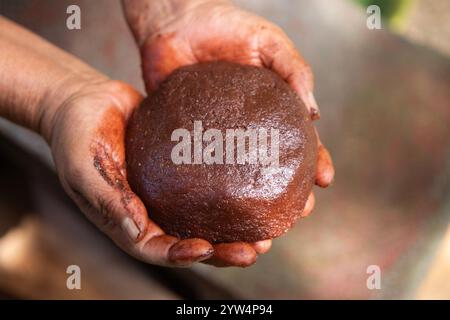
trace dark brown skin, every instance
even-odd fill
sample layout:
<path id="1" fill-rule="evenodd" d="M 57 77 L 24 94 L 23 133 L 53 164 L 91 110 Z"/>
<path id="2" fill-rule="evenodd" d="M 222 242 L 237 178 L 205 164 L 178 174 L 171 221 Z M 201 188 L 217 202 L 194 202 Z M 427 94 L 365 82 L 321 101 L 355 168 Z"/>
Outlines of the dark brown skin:
<path id="1" fill-rule="evenodd" d="M 212 243 L 243 242 L 253 242 L 278 237 L 289 229 L 302 212 L 315 180 L 317 153 L 316 137 L 308 111 L 294 91 L 275 73 L 267 69 L 225 62 L 212 62 L 189 66 L 176 70 L 135 112 L 128 127 L 126 148 L 129 181 L 133 189 L 145 204 L 152 219 L 159 224 L 166 233 L 184 239 L 193 237 L 202 238 Z M 280 163 L 278 167 L 267 170 L 267 164 L 174 164 L 171 158 L 171 150 L 178 142 L 171 141 L 171 133 L 180 127 L 193 131 L 194 120 L 203 122 L 203 132 L 209 129 L 219 129 L 224 134 L 227 129 L 252 128 L 279 129 L 280 141 L 279 153 Z"/>

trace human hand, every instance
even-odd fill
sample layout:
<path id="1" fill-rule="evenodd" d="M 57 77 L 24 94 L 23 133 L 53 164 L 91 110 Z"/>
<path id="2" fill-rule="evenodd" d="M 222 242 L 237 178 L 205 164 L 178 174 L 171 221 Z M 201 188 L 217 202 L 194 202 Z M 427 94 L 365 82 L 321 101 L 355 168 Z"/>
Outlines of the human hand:
<path id="1" fill-rule="evenodd" d="M 216 246 L 216 251 L 209 242 L 201 239 L 191 239 L 181 240 L 165 234 L 157 225 L 148 218 L 147 212 L 142 202 L 132 191 L 128 185 L 126 171 L 124 137 L 127 120 L 142 98 L 134 89 L 124 83 L 106 80 L 100 81 L 81 86 L 64 100 L 59 107 L 51 108 L 56 112 L 46 122 L 50 129 L 47 132 L 59 178 L 65 190 L 91 221 L 125 251 L 139 259 L 152 264 L 183 267 L 212 257 L 215 251 L 216 264 L 244 266 L 253 263 L 256 257 L 256 251 L 261 252 L 267 249 L 267 243 Z"/>
<path id="2" fill-rule="evenodd" d="M 58 175 L 65 190 L 90 220 L 128 253 L 148 263 L 170 266 L 185 266 L 211 257 L 214 253 L 212 245 L 201 239 L 180 240 L 167 235 L 149 219 L 145 207 L 137 196 L 131 191 L 126 178 L 124 137 L 126 123 L 131 113 L 141 100 L 141 96 L 133 89 L 124 83 L 112 81 L 78 59 L 18 25 L 0 16 L 0 88 L 0 116 L 26 127 L 42 135 L 50 145 Z M 254 244 L 221 246 L 214 252 L 217 264 L 247 266 L 255 261 L 257 253 L 268 249 L 267 241 Z"/>
<path id="3" fill-rule="evenodd" d="M 188 1 L 170 0 L 160 1 L 167 5 L 163 6 L 147 0 L 129 2 L 125 0 L 124 3 L 127 19 L 140 48 L 142 60 L 144 81 L 148 92 L 155 90 L 162 81 L 177 68 L 200 62 L 223 60 L 269 68 L 281 76 L 295 90 L 307 107 L 314 121 L 320 117 L 319 110 L 313 95 L 313 77 L 311 69 L 296 49 L 294 45 L 280 28 L 261 17 L 235 7 L 227 1 L 207 0 L 194 0 Z M 316 179 L 316 185 L 323 187 L 330 185 L 334 177 L 334 169 L 330 155 L 317 134 L 318 148 L 318 157 Z M 313 209 L 315 202 L 314 194 L 311 192 L 301 217 L 307 216 Z M 266 241 L 266 248 L 270 247 L 270 242 Z"/>

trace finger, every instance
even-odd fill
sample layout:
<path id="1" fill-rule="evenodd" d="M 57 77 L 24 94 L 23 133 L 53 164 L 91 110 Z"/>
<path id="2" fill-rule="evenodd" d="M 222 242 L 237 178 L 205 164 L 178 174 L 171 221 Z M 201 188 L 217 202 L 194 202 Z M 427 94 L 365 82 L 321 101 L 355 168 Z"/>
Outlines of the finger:
<path id="1" fill-rule="evenodd" d="M 190 239 L 182 240 L 172 246 L 169 251 L 168 256 L 168 260 L 175 265 L 180 266 L 190 266 L 192 263 L 202 261 L 212 257 L 214 253 L 214 249 L 212 245 L 206 240 L 195 238 Z"/>
<path id="2" fill-rule="evenodd" d="M 97 200 L 85 200 L 80 203 L 80 198 L 84 198 L 84 196 L 76 195 L 77 202 L 87 216 L 95 225 L 109 236 L 117 245 L 130 254 L 143 261 L 151 264 L 174 267 L 186 267 L 195 262 L 204 260 L 212 256 L 213 252 L 213 247 L 206 241 L 199 239 L 180 240 L 175 237 L 167 235 L 152 221 L 148 218 L 146 229 L 139 230 L 135 222 L 135 218 L 131 219 L 128 215 L 121 219 L 123 213 L 120 208 L 120 204 L 114 204 L 114 201 L 109 200 L 109 205 L 105 206 L 90 205 Z M 107 196 L 106 191 L 102 196 Z"/>
<path id="3" fill-rule="evenodd" d="M 138 249 L 137 254 L 138 258 L 148 263 L 163 266 L 170 266 L 171 264 L 168 259 L 170 249 L 180 240 L 175 237 L 163 234 L 163 235 L 154 236 L 150 236 L 146 239 L 137 244 Z"/>
<path id="4" fill-rule="evenodd" d="M 161 228 L 148 218 L 144 207 L 135 208 L 140 215 L 145 212 L 146 228 L 141 223 L 139 228 L 138 226 L 136 215 L 129 215 L 130 209 L 133 207 L 128 204 L 125 209 L 122 202 L 114 200 L 119 197 L 116 193 L 113 198 L 106 190 L 103 190 L 102 195 L 94 199 L 88 199 L 84 196 L 77 195 L 79 201 L 81 197 L 85 198 L 84 203 L 80 207 L 88 208 L 85 212 L 90 220 L 109 236 L 112 240 L 124 250 L 141 260 L 148 263 L 164 266 L 177 267 L 186 267 L 191 265 L 192 263 L 210 258 L 214 252 L 212 245 L 206 241 L 201 239 L 194 239 L 180 240 L 175 237 L 165 235 Z M 136 203 L 142 204 L 137 196 Z"/>
<path id="5" fill-rule="evenodd" d="M 117 106 L 122 112 L 125 117 L 125 123 L 131 115 L 135 108 L 139 106 L 140 102 L 143 100 L 143 96 L 130 85 L 121 81 L 111 81 L 106 90 L 110 91 L 104 93 L 109 93 L 113 96 Z M 117 92 L 122 92 L 123 94 L 117 96 Z M 102 89 L 103 91 L 106 89 Z"/>
<path id="6" fill-rule="evenodd" d="M 325 188 L 332 184 L 334 179 L 335 170 L 332 162 L 331 157 L 327 149 L 322 145 L 320 145 L 318 151 L 317 170 L 315 183 L 319 186 Z"/>
<path id="7" fill-rule="evenodd" d="M 182 66 L 195 63 L 195 59 L 192 55 L 186 54 L 192 51 L 187 43 L 178 39 L 172 34 L 166 34 L 164 35 L 159 35 L 155 38 L 148 39 L 141 48 L 141 54 L 143 69 L 143 75 L 147 93 L 149 93 L 157 89 L 161 82 L 165 80 L 173 71 Z"/>
<path id="8" fill-rule="evenodd" d="M 316 135 L 318 147 L 318 152 L 316 172 L 316 177 L 315 184 L 323 188 L 325 188 L 332 184 L 334 179 L 335 171 L 333 163 L 330 154 L 321 141 L 318 133 L 317 128 L 314 128 Z"/>
<path id="9" fill-rule="evenodd" d="M 305 207 L 302 212 L 300 216 L 303 218 L 308 216 L 312 211 L 314 207 L 315 203 L 315 197 L 313 192 L 312 191 L 309 195 L 305 205 Z"/>
<path id="10" fill-rule="evenodd" d="M 320 118 L 320 113 L 319 108 L 314 96 L 313 91 L 314 87 L 313 74 L 311 69 L 297 50 L 292 42 L 281 29 L 275 26 L 262 29 L 259 38 L 259 49 L 262 62 L 264 66 L 271 69 L 280 75 L 296 92 L 304 103 L 310 114 L 312 119 L 316 120 Z"/>
<path id="11" fill-rule="evenodd" d="M 70 158 L 64 157 L 68 154 L 57 154 L 56 159 L 61 159 L 57 164 L 57 169 L 65 189 L 90 220 L 101 230 L 107 234 L 119 247 L 137 258 L 150 263 L 169 266 L 186 266 L 196 261 L 208 258 L 212 255 L 212 245 L 201 239 L 181 240 L 164 234 L 163 230 L 148 218 L 147 210 L 142 202 L 131 189 L 126 178 L 124 145 L 123 141 L 125 125 L 123 112 L 116 108 L 112 108 L 91 114 L 96 116 L 99 122 L 106 125 L 95 126 L 94 132 L 85 130 L 79 135 L 65 141 L 67 150 L 74 150 Z M 55 145 L 63 144 L 56 140 Z"/>
<path id="12" fill-rule="evenodd" d="M 197 261 L 205 260 L 212 255 L 213 249 L 209 243 L 201 239 L 185 240 L 181 241 L 174 237 L 165 235 L 162 229 L 148 218 L 147 211 L 138 197 L 128 187 L 122 184 L 119 190 L 99 181 L 95 181 L 96 176 L 93 172 L 89 179 L 89 183 L 80 181 L 80 185 L 87 185 L 96 186 L 95 190 L 85 189 L 77 195 L 78 200 L 83 199 L 80 206 L 92 222 L 104 232 L 121 248 L 138 259 L 148 263 L 166 266 L 186 267 Z M 105 169 L 105 178 L 112 172 Z M 108 177 L 106 181 L 112 181 Z"/>
<path id="13" fill-rule="evenodd" d="M 272 245 L 272 240 L 268 239 L 270 240 L 264 240 L 256 242 L 255 242 L 251 244 L 253 248 L 256 252 L 258 254 L 262 254 L 267 253 L 270 249 Z"/>
<path id="14" fill-rule="evenodd" d="M 70 163 L 73 167 L 68 170 L 68 180 L 72 189 L 78 189 L 79 196 L 83 197 L 93 207 L 91 219 L 100 227 L 104 229 L 108 227 L 119 226 L 124 231 L 131 241 L 139 241 L 149 230 L 149 220 L 146 208 L 140 199 L 131 189 L 126 178 L 125 157 L 125 147 L 123 141 L 125 126 L 122 113 L 116 109 L 110 109 L 103 115 L 105 126 L 97 128 L 94 141 L 90 143 L 88 148 L 90 155 L 86 156 L 77 156 L 78 162 Z M 162 234 L 161 230 L 153 224 L 151 230 L 155 234 Z"/>
<path id="15" fill-rule="evenodd" d="M 173 267 L 188 267 L 197 262 L 210 258 L 214 253 L 213 246 L 206 241 L 201 239 L 192 239 L 180 240 L 175 237 L 167 235 L 156 236 L 144 241 L 139 252 L 140 259 L 152 264 Z"/>
<path id="16" fill-rule="evenodd" d="M 87 216 L 87 218 L 103 231 L 108 233 L 108 231 L 117 228 L 121 229 L 123 235 L 127 237 L 130 242 L 135 243 L 142 239 L 149 228 L 152 229 L 153 235 L 162 234 L 162 230 L 156 227 L 150 228 L 148 216 L 145 207 L 141 201 L 132 191 L 127 188 L 120 191 L 110 186 L 99 178 L 97 172 L 91 172 L 91 175 L 87 174 L 81 174 L 76 178 L 77 182 L 62 183 L 68 185 L 67 192 Z"/>
<path id="17" fill-rule="evenodd" d="M 65 189 L 86 215 L 88 219 L 109 236 L 115 243 L 128 252 L 137 252 L 134 248 L 136 244 L 149 234 L 153 237 L 164 233 L 159 227 L 149 220 L 146 208 L 142 202 L 131 189 L 126 178 L 125 161 L 125 147 L 123 142 L 125 127 L 123 112 L 116 107 L 104 110 L 94 111 L 90 114 L 100 123 L 105 125 L 95 126 L 94 131 L 85 130 L 80 134 L 63 142 L 54 141 L 55 146 L 65 144 L 65 149 L 73 151 L 68 159 L 66 154 L 58 154 L 60 149 L 56 149 L 56 159 L 62 159 L 56 163 L 59 175 Z"/>
<path id="18" fill-rule="evenodd" d="M 242 242 L 237 242 L 235 243 L 230 243 L 218 244 L 214 245 L 214 256 L 203 262 L 219 267 L 227 267 L 231 266 L 246 267 L 251 265 L 255 263 L 257 258 L 257 254 L 254 248 L 250 244 Z"/>

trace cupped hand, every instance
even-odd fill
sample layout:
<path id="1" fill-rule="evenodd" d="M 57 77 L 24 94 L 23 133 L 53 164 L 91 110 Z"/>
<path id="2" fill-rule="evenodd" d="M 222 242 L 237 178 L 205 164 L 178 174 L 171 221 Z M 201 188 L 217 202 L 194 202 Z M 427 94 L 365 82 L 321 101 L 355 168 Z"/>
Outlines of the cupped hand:
<path id="1" fill-rule="evenodd" d="M 64 189 L 91 221 L 125 251 L 139 259 L 152 264 L 181 267 L 190 266 L 192 263 L 210 258 L 214 255 L 217 264 L 226 265 L 247 266 L 256 260 L 256 252 L 266 252 L 268 244 L 263 242 L 253 244 L 231 245 L 214 249 L 210 243 L 201 239 L 191 239 L 181 240 L 166 234 L 149 218 L 146 209 L 141 201 L 128 186 L 126 171 L 124 137 L 127 120 L 142 98 L 133 88 L 121 82 L 104 80 L 82 86 L 66 99 L 51 117 L 47 138 L 50 144 L 57 172 Z"/>
<path id="2" fill-rule="evenodd" d="M 198 1 L 197 5 L 191 0 L 192 5 L 186 7 L 158 24 L 158 28 L 147 28 L 153 32 L 145 32 L 145 26 L 140 26 L 140 30 L 133 30 L 140 45 L 145 84 L 148 92 L 155 90 L 162 81 L 176 69 L 183 66 L 201 62 L 221 60 L 269 68 L 281 76 L 296 92 L 302 100 L 309 111 L 313 120 L 320 118 L 319 110 L 313 95 L 313 77 L 311 69 L 296 49 L 293 43 L 279 27 L 258 16 L 238 8 L 225 1 Z M 334 169 L 330 155 L 320 140 L 317 133 L 318 155 L 316 178 L 316 184 L 321 187 L 326 187 L 330 185 L 334 177 Z M 214 257 L 206 262 L 218 265 L 224 265 L 222 260 L 233 260 L 228 254 L 223 257 L 219 254 L 222 248 L 233 247 L 237 253 L 248 244 L 216 244 L 216 253 Z M 302 217 L 307 216 L 313 209 L 315 202 L 314 194 L 311 193 L 303 210 Z M 266 252 L 270 247 L 270 239 L 260 245 L 264 248 L 255 251 Z M 133 29 L 133 15 L 128 20 Z"/>

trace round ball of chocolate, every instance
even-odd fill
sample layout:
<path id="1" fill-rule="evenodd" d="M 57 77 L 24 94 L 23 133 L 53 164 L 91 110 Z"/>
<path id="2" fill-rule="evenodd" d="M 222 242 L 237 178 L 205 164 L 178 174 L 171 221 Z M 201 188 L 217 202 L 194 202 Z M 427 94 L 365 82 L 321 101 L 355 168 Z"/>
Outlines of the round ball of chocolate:
<path id="1" fill-rule="evenodd" d="M 166 233 L 181 238 L 202 238 L 214 243 L 242 241 L 251 242 L 278 237 L 287 231 L 301 214 L 314 182 L 317 156 L 317 143 L 311 120 L 306 108 L 294 91 L 276 74 L 268 69 L 225 62 L 209 62 L 184 67 L 175 71 L 137 108 L 129 122 L 126 138 L 126 151 L 128 178 L 131 187 L 144 203 L 150 216 Z"/>

